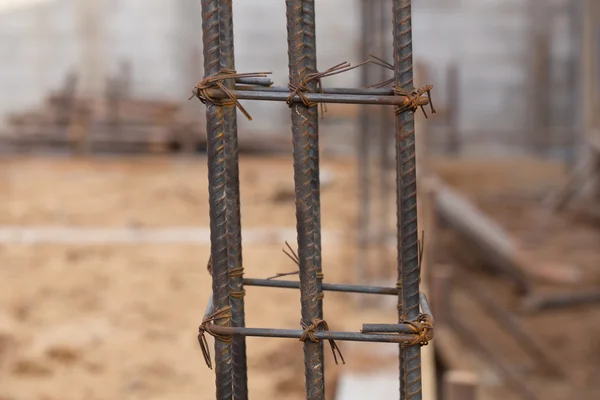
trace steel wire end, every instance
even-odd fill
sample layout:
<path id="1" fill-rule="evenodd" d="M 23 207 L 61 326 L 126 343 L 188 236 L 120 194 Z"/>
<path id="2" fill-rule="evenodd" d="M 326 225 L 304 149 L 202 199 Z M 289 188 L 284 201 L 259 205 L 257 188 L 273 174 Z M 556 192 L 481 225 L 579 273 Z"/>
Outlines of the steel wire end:
<path id="1" fill-rule="evenodd" d="M 287 256 L 299 267 L 300 267 L 300 263 L 299 258 L 297 254 L 286 240 L 285 242 L 286 245 L 289 250 L 289 253 L 285 248 L 281 250 Z M 282 273 L 277 273 L 276 275 L 266 278 L 268 280 L 276 279 L 277 278 L 287 276 L 295 275 L 299 274 L 299 270 L 297 271 Z"/>
<path id="2" fill-rule="evenodd" d="M 198 334 L 198 340 L 205 362 L 209 369 L 212 369 L 212 363 L 208 343 L 205 334 L 206 333 L 224 342 L 231 342 L 232 338 L 229 336 L 219 335 L 211 331 L 210 326 L 214 322 L 222 320 L 226 320 L 228 325 L 230 325 L 231 319 L 231 311 L 232 307 L 228 306 L 223 308 L 204 318 L 199 327 Z"/>
<path id="3" fill-rule="evenodd" d="M 301 326 L 304 330 L 299 340 L 302 342 L 309 340 L 314 343 L 319 343 L 319 339 L 316 338 L 314 334 L 317 330 L 324 331 L 328 331 L 329 329 L 327 322 L 321 319 L 316 318 L 312 320 L 310 326 L 301 321 Z M 339 365 L 338 358 L 338 354 L 344 366 L 346 364 L 344 358 L 338 345 L 333 339 L 328 339 L 334 359 L 336 365 Z"/>
<path id="4" fill-rule="evenodd" d="M 321 79 L 346 72 L 360 67 L 372 62 L 370 59 L 353 66 L 347 62 L 343 62 L 333 66 L 322 72 L 309 73 L 305 77 L 301 79 L 297 85 L 291 83 L 287 84 L 290 91 L 290 94 L 286 102 L 291 108 L 297 95 L 301 103 L 307 108 L 315 107 L 318 103 L 311 102 L 304 93 L 309 91 L 308 84 L 316 81 L 318 93 L 323 93 L 323 88 Z M 326 103 L 320 103 L 322 118 L 327 110 Z"/>
<path id="5" fill-rule="evenodd" d="M 393 87 L 394 94 L 398 96 L 405 96 L 405 100 L 402 105 L 395 107 L 395 114 L 399 115 L 404 112 L 409 111 L 415 112 L 420 107 L 426 119 L 428 117 L 424 107 L 425 105 L 429 105 L 433 115 L 436 111 L 431 100 L 431 91 L 433 87 L 431 84 L 418 89 L 413 89 L 410 91 L 398 86 Z M 422 96 L 427 93 L 427 98 Z"/>
<path id="6" fill-rule="evenodd" d="M 193 95 L 187 100 L 191 100 L 193 97 L 197 97 L 203 104 L 209 103 L 220 106 L 236 106 L 250 122 L 252 120 L 251 116 L 241 104 L 232 91 L 226 87 L 224 81 L 228 79 L 249 78 L 263 78 L 272 73 L 270 72 L 246 73 L 238 73 L 234 70 L 228 69 L 223 69 L 217 74 L 206 78 L 199 82 L 192 90 Z M 220 89 L 224 92 L 228 99 L 214 99 L 209 93 L 209 89 Z"/>

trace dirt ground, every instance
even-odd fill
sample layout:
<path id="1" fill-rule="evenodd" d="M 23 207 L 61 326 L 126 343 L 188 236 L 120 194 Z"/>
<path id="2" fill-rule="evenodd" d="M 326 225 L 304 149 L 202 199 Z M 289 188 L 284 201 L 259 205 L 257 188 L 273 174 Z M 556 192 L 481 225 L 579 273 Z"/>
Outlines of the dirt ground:
<path id="1" fill-rule="evenodd" d="M 486 168 L 474 168 L 473 164 L 451 165 L 439 169 L 441 175 L 470 198 L 515 238 L 535 266 L 559 267 L 578 274 L 580 283 L 558 285 L 536 282 L 533 292 L 541 294 L 555 294 L 593 288 L 600 289 L 600 223 L 588 219 L 576 218 L 571 213 L 553 215 L 541 205 L 543 199 L 560 184 L 565 173 L 561 166 L 519 162 L 513 165 L 488 163 Z M 453 291 L 453 306 L 471 332 L 475 333 L 493 354 L 521 378 L 538 399 L 597 399 L 600 392 L 600 383 L 597 366 L 600 355 L 600 304 L 587 304 L 537 312 L 527 312 L 509 282 L 476 269 L 469 269 L 469 279 L 492 293 L 497 300 L 516 315 L 525 328 L 562 370 L 563 376 L 553 376 L 542 373 L 545 364 L 534 361 L 522 347 L 500 327 L 502 323 L 491 318 L 463 288 Z M 484 392 L 490 399 L 520 398 L 496 368 L 491 368 L 482 377 Z M 469 346 L 470 338 L 464 338 L 464 345 Z"/>
<path id="2" fill-rule="evenodd" d="M 214 372 L 205 367 L 196 337 L 210 290 L 210 278 L 205 267 L 209 252 L 209 246 L 173 244 L 79 245 L 0 245 L 0 400 L 141 399 L 214 399 Z M 118 227 L 134 226 L 157 227 L 208 226 L 206 159 L 189 160 L 152 158 L 79 160 L 57 159 L 0 160 L 0 225 L 25 226 Z M 240 161 L 243 229 L 278 227 L 295 228 L 291 158 L 258 159 L 245 157 Z M 282 339 L 248 339 L 249 385 L 253 399 L 304 399 L 304 379 L 301 342 Z M 324 173 L 333 174 L 333 183 L 322 185 L 323 230 L 348 232 L 340 241 L 353 243 L 356 204 L 354 163 L 348 160 L 323 161 Z M 246 298 L 247 326 L 299 329 L 300 308 L 298 291 L 248 288 Z M 359 331 L 363 322 L 393 322 L 396 317 L 395 307 L 386 312 L 356 310 L 352 296 L 328 292 L 325 299 L 325 315 L 331 329 Z M 243 248 L 246 276 L 261 278 L 296 268 L 281 251 L 282 244 L 254 244 Z M 329 282 L 353 282 L 353 255 L 347 245 L 323 245 L 324 279 Z M 354 351 L 358 346 L 340 343 L 349 365 L 336 368 L 327 348 L 327 390 L 331 395 L 340 368 L 370 368 L 370 358 Z"/>
<path id="3" fill-rule="evenodd" d="M 207 245 L 176 244 L 34 245 L 2 244 L 0 248 L 0 400 L 161 399 L 214 399 L 214 372 L 205 368 L 195 335 L 210 291 L 210 278 L 205 268 L 209 250 Z M 123 159 L 20 159 L 0 160 L 0 226 L 139 227 L 208 227 L 208 202 L 205 159 L 139 158 Z M 559 182 L 565 171 L 559 165 L 526 161 L 500 162 L 477 160 L 470 162 L 436 162 L 435 169 L 447 181 L 467 194 L 522 240 L 533 255 L 549 262 L 574 265 L 586 274 L 588 284 L 598 276 L 598 231 L 592 227 L 558 218 L 549 222 L 539 208 L 539 199 Z M 528 327 L 541 335 L 539 340 L 567 364 L 578 391 L 559 379 L 541 378 L 522 351 L 478 311 L 478 306 L 457 292 L 457 308 L 484 326 L 485 340 L 530 380 L 542 399 L 591 398 L 585 394 L 597 388 L 596 364 L 600 323 L 599 307 L 592 305 L 522 317 Z M 354 276 L 354 233 L 356 210 L 355 163 L 350 159 L 323 160 L 323 173 L 334 178 L 322 186 L 322 230 L 343 233 L 337 242 L 322 246 L 326 282 L 352 283 Z M 241 158 L 243 229 L 295 227 L 291 158 Z M 248 339 L 249 385 L 253 399 L 304 399 L 304 382 L 301 344 L 291 339 Z M 290 290 L 246 288 L 247 326 L 299 328 L 299 293 Z M 363 322 L 393 322 L 396 317 L 394 306 L 387 311 L 358 308 L 352 296 L 327 292 L 325 299 L 325 316 L 331 329 L 358 331 Z M 246 276 L 263 277 L 295 268 L 281 251 L 283 243 L 254 244 L 243 247 Z M 336 368 L 327 348 L 327 397 L 331 397 L 339 372 L 343 369 L 375 370 L 385 362 L 396 364 L 396 356 L 382 361 L 381 351 L 361 351 L 361 344 L 340 343 L 348 364 Z M 474 275 L 517 313 L 513 292 L 504 281 L 486 275 Z M 485 376 L 487 398 L 518 398 L 492 369 Z"/>

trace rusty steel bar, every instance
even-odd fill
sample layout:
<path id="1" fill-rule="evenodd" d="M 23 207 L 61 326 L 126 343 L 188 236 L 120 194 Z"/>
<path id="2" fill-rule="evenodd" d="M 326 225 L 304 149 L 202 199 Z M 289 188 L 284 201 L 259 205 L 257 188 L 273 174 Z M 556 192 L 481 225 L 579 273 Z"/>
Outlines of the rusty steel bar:
<path id="1" fill-rule="evenodd" d="M 322 275 L 321 242 L 321 223 L 320 200 L 320 163 L 319 159 L 320 155 L 319 140 L 319 108 L 315 106 L 308 108 L 309 117 L 308 122 L 309 142 L 312 148 L 310 152 L 312 167 L 312 184 L 313 190 L 312 197 L 313 203 L 314 243 L 315 267 L 317 271 L 318 310 L 319 318 L 323 318 Z M 304 29 L 303 42 L 304 60 L 306 69 L 304 73 L 311 74 L 318 73 L 317 64 L 316 41 L 316 33 L 315 0 L 303 0 L 302 6 L 303 10 L 303 19 Z M 317 81 L 312 81 L 308 83 L 308 91 L 314 92 L 318 91 L 318 86 Z M 325 390 L 325 383 L 324 379 L 325 373 L 323 360 L 321 360 L 321 367 L 323 394 Z"/>
<path id="2" fill-rule="evenodd" d="M 322 289 L 326 291 L 350 293 L 375 294 L 378 295 L 391 295 L 398 296 L 398 289 L 396 288 L 357 285 L 343 284 L 334 284 L 322 283 Z M 244 281 L 244 285 L 249 286 L 295 289 L 300 288 L 300 282 L 294 281 L 281 281 L 262 279 L 254 279 L 246 278 Z"/>
<path id="3" fill-rule="evenodd" d="M 319 227 L 318 178 L 318 146 L 316 132 L 318 121 L 317 109 L 311 111 L 304 104 L 292 104 L 291 110 L 293 141 L 294 175 L 295 187 L 298 246 L 302 323 L 308 327 L 313 321 L 322 318 L 320 297 L 322 293 L 318 276 L 320 270 L 320 239 L 316 232 Z M 305 35 L 314 35 L 314 2 L 307 0 L 286 0 L 287 33 L 288 39 L 289 76 L 291 85 L 299 87 L 307 74 L 314 71 L 315 48 L 305 39 Z M 304 341 L 304 350 L 306 400 L 325 400 L 323 366 L 324 361 L 322 342 L 316 343 Z M 316 91 L 316 83 L 308 85 L 309 90 Z"/>
<path id="4" fill-rule="evenodd" d="M 357 144 L 358 176 L 357 186 L 358 190 L 359 204 L 357 220 L 357 246 L 356 269 L 356 278 L 358 282 L 365 282 L 367 278 L 366 266 L 369 260 L 368 253 L 370 233 L 370 203 L 371 199 L 369 187 L 370 186 L 369 145 L 369 132 L 373 122 L 369 107 L 365 105 L 360 106 L 359 125 L 359 136 Z M 362 35 L 361 50 L 361 59 L 367 59 L 373 44 L 373 39 L 372 35 L 373 27 L 373 8 L 369 0 L 361 0 L 361 31 Z M 369 84 L 369 65 L 365 65 L 361 70 L 361 86 L 366 88 Z M 386 96 L 391 93 L 385 93 Z"/>
<path id="5" fill-rule="evenodd" d="M 211 244 L 212 272 L 213 305 L 216 310 L 223 310 L 230 305 L 230 296 L 227 243 L 226 210 L 225 198 L 226 194 L 225 181 L 224 129 L 225 125 L 223 107 L 208 103 L 206 107 L 208 174 Z M 219 0 L 202 0 L 202 16 L 203 42 L 205 77 L 213 76 L 219 73 L 221 58 L 219 8 Z M 233 396 L 231 343 L 215 337 L 216 400 L 232 400 Z M 217 324 L 228 324 L 227 319 L 219 319 Z"/>
<path id="6" fill-rule="evenodd" d="M 396 158 L 398 254 L 398 279 L 401 289 L 398 300 L 399 322 L 416 319 L 419 313 L 419 288 L 420 276 L 417 211 L 416 155 L 415 150 L 414 111 L 404 111 L 396 117 Z M 394 85 L 409 92 L 413 89 L 412 27 L 411 14 L 411 0 L 393 0 Z M 420 347 L 404 348 L 400 345 L 400 398 L 406 400 L 422 400 L 421 369 L 421 354 Z"/>
<path id="7" fill-rule="evenodd" d="M 310 102 L 319 103 L 358 104 L 394 105 L 399 106 L 406 104 L 407 100 L 406 96 L 369 95 L 347 94 L 335 94 L 307 92 L 304 95 Z M 290 95 L 289 90 L 286 92 L 277 90 L 273 88 L 254 88 L 251 90 L 232 90 L 231 92 L 237 99 L 242 100 L 287 101 Z M 206 91 L 213 99 L 228 99 L 230 96 L 220 89 L 209 89 Z M 419 105 L 426 105 L 430 103 L 426 96 L 422 96 L 419 100 Z M 297 94 L 293 99 L 294 103 L 302 103 L 301 99 Z"/>
<path id="8" fill-rule="evenodd" d="M 459 129 L 460 103 L 460 96 L 459 67 L 457 63 L 453 63 L 448 68 L 446 76 L 447 89 L 446 120 L 448 130 L 448 140 L 446 148 L 446 152 L 454 156 L 458 155 L 461 150 L 461 139 Z"/>
<path id="9" fill-rule="evenodd" d="M 317 330 L 313 335 L 319 340 L 334 340 L 347 341 L 368 342 L 391 343 L 407 344 L 412 342 L 416 336 L 415 334 L 400 333 L 392 334 L 365 334 L 358 332 L 341 332 Z M 261 328 L 243 328 L 220 326 L 215 325 L 207 328 L 207 332 L 221 336 L 241 336 L 260 337 L 283 338 L 292 338 L 299 339 L 305 331 L 300 330 Z M 320 371 L 320 367 L 315 369 Z"/>
<path id="10" fill-rule="evenodd" d="M 224 146 L 225 190 L 227 245 L 231 314 L 231 324 L 236 327 L 245 327 L 242 251 L 240 197 L 237 119 L 235 105 L 223 107 L 224 128 Z M 220 64 L 221 69 L 235 70 L 234 41 L 232 0 L 218 0 L 219 8 L 220 53 L 221 51 Z M 231 346 L 232 361 L 233 395 L 234 400 L 248 400 L 246 346 L 245 337 L 234 337 Z M 235 79 L 225 80 L 226 87 L 231 90 L 235 87 Z"/>
<path id="11" fill-rule="evenodd" d="M 345 95 L 368 96 L 394 96 L 393 89 L 389 88 L 323 88 L 317 92 L 323 94 Z M 289 88 L 281 86 L 262 87 L 243 84 L 236 84 L 236 90 L 245 91 L 253 91 L 285 93 L 289 94 L 290 92 Z M 367 69 L 365 68 L 360 70 L 363 71 Z M 405 98 L 405 96 L 400 96 L 401 98 Z"/>
<path id="12" fill-rule="evenodd" d="M 364 324 L 360 332 L 375 333 L 414 333 L 415 329 L 409 324 L 405 323 L 398 324 Z M 420 306 L 422 310 L 423 314 L 427 315 L 431 323 L 434 324 L 434 318 L 431 312 L 431 308 L 429 304 L 428 300 L 425 294 L 421 292 L 420 297 Z"/>
<path id="13" fill-rule="evenodd" d="M 405 333 L 407 334 L 414 333 L 414 329 L 410 325 L 404 324 L 363 324 L 361 332 L 366 333 Z"/>
<path id="14" fill-rule="evenodd" d="M 384 244 L 379 250 L 379 258 L 378 263 L 381 269 L 376 273 L 380 274 L 380 279 L 389 277 L 391 267 L 388 263 L 389 259 L 386 245 L 389 232 L 388 223 L 389 225 L 392 188 L 390 181 L 390 168 L 393 164 L 391 162 L 390 147 L 393 146 L 393 134 L 390 115 L 393 111 L 387 106 L 381 106 L 379 110 L 378 124 L 379 182 L 379 211 L 376 225 L 378 233 L 376 236 L 378 242 Z M 387 0 L 378 0 L 374 6 L 377 10 L 377 21 L 376 25 L 379 29 L 378 36 L 377 51 L 380 58 L 387 60 L 389 52 L 387 39 L 390 33 L 391 21 Z M 378 80 L 383 83 L 389 79 L 387 68 L 380 68 Z"/>
<path id="15" fill-rule="evenodd" d="M 247 85 L 254 85 L 259 86 L 270 87 L 273 85 L 273 81 L 269 78 L 262 78 L 240 77 L 235 79 L 236 84 Z"/>
<path id="16" fill-rule="evenodd" d="M 420 301 L 420 306 L 423 314 L 425 314 L 429 316 L 431 323 L 435 323 L 435 321 L 431 308 L 429 301 L 425 293 L 420 293 L 420 297 L 419 295 Z"/>

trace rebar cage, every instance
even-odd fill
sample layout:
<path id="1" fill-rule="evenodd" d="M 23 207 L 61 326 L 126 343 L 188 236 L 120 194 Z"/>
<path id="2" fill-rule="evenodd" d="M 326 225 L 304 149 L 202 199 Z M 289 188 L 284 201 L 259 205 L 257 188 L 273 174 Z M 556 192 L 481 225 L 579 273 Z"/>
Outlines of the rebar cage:
<path id="1" fill-rule="evenodd" d="M 202 19 L 205 77 L 192 91 L 206 105 L 211 254 L 209 269 L 212 276 L 212 293 L 198 337 L 207 365 L 213 367 L 205 336 L 206 332 L 215 338 L 216 399 L 248 399 L 246 348 L 245 336 L 293 338 L 300 339 L 304 347 L 306 398 L 312 400 L 325 399 L 323 340 L 328 340 L 336 357 L 344 361 L 334 340 L 399 343 L 399 365 L 400 399 L 421 399 L 421 347 L 433 339 L 433 320 L 426 297 L 419 291 L 421 254 L 418 234 L 417 215 L 414 115 L 418 108 L 430 104 L 429 87 L 418 89 L 413 88 L 411 0 L 389 0 L 393 18 L 393 65 L 380 60 L 366 60 L 394 71 L 394 78 L 388 87 L 363 89 L 323 88 L 320 79 L 358 67 L 343 63 L 321 72 L 317 71 L 314 0 L 286 0 L 289 71 L 289 86 L 283 87 L 273 86 L 267 73 L 240 74 L 235 71 L 233 35 L 232 0 L 202 0 Z M 395 105 L 397 236 L 397 288 L 322 283 L 319 163 L 319 105 L 326 103 Z M 251 119 L 238 100 L 286 101 L 291 109 L 299 278 L 299 282 L 264 279 L 245 279 L 243 275 L 236 109 Z M 368 324 L 359 332 L 330 332 L 323 316 L 323 290 L 397 296 L 398 324 Z M 301 330 L 248 328 L 244 325 L 244 285 L 299 289 L 301 296 Z"/>

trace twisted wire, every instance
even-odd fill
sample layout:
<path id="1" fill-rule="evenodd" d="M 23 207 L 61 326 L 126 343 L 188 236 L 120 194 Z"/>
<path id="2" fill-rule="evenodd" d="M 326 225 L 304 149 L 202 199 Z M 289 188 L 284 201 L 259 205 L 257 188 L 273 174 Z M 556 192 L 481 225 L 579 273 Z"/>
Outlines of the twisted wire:
<path id="1" fill-rule="evenodd" d="M 399 321 L 415 320 L 419 314 L 419 287 L 420 275 L 417 215 L 417 193 L 414 122 L 414 109 L 403 110 L 397 117 L 396 125 L 397 151 L 397 192 L 398 268 L 398 279 L 402 289 L 399 293 Z M 394 30 L 394 54 L 395 86 L 409 93 L 413 90 L 412 29 L 411 22 L 411 0 L 394 0 L 393 6 Z M 421 386 L 421 363 L 419 346 L 406 347 L 400 346 L 400 397 L 407 400 L 418 400 L 422 399 Z"/>
<path id="2" fill-rule="evenodd" d="M 314 343 L 319 343 L 319 340 L 315 337 L 315 332 L 319 330 L 328 331 L 329 329 L 327 322 L 321 319 L 313 319 L 310 325 L 308 325 L 301 321 L 301 325 L 304 330 L 299 340 L 303 342 L 309 340 Z M 345 364 L 345 361 L 340 349 L 334 339 L 328 339 L 330 345 L 334 359 L 335 365 L 339 364 L 338 359 L 338 354 L 343 364 Z"/>

